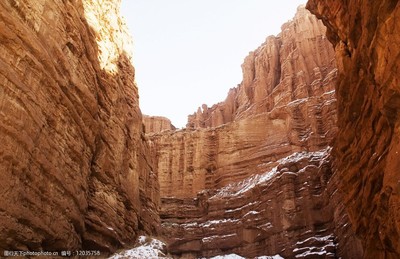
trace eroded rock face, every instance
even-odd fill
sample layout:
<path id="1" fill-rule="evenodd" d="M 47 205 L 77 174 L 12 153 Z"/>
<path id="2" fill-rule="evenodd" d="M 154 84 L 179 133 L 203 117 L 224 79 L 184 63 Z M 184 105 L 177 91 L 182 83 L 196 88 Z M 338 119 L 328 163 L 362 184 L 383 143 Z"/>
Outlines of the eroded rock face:
<path id="1" fill-rule="evenodd" d="M 143 115 L 143 123 L 145 128 L 145 132 L 148 133 L 156 133 L 167 130 L 174 130 L 176 129 L 174 125 L 172 125 L 171 121 L 167 118 L 160 116 L 153 116 Z"/>
<path id="2" fill-rule="evenodd" d="M 276 162 L 276 166 L 262 174 L 251 176 L 242 181 L 237 181 L 219 189 L 209 189 L 199 193 L 195 198 L 162 198 L 162 213 L 164 234 L 169 238 L 170 242 L 169 250 L 177 254 L 196 256 L 211 256 L 227 253 L 235 253 L 250 258 L 260 255 L 270 255 L 279 254 L 285 258 L 306 258 L 306 255 L 323 255 L 327 258 L 335 258 L 336 245 L 331 223 L 333 219 L 332 209 L 329 205 L 326 189 L 327 182 L 331 174 L 329 161 L 325 160 L 328 154 L 326 149 L 318 152 L 297 152 Z"/>
<path id="3" fill-rule="evenodd" d="M 301 6 L 293 21 L 282 26 L 283 32 L 277 37 L 269 37 L 261 47 L 247 57 L 243 66 L 244 76 L 242 84 L 237 88 L 231 89 L 225 101 L 210 108 L 205 106 L 189 119 L 188 129 L 149 134 L 149 143 L 157 162 L 155 167 L 159 175 L 162 201 L 161 212 L 163 233 L 169 241 L 169 251 L 176 255 L 192 257 L 210 256 L 234 253 L 247 257 L 279 254 L 285 257 L 308 258 L 314 256 L 324 256 L 331 259 L 341 255 L 345 258 L 358 257 L 362 251 L 358 241 L 354 236 L 341 200 L 341 192 L 336 192 L 337 175 L 332 175 L 329 146 L 336 134 L 336 102 L 334 89 L 336 73 L 332 47 L 325 36 L 324 26 Z"/>
<path id="4" fill-rule="evenodd" d="M 338 107 L 338 124 L 339 130 L 333 151 L 336 173 L 340 179 L 338 186 L 344 194 L 344 202 L 350 218 L 363 245 L 366 258 L 400 258 L 400 158 L 400 122 L 398 114 L 400 110 L 400 22 L 400 6 L 399 1 L 384 0 L 380 1 L 349 1 L 335 0 L 331 2 L 310 0 L 306 6 L 319 17 L 328 28 L 327 35 L 334 46 L 339 72 L 337 89 Z"/>
<path id="5" fill-rule="evenodd" d="M 272 164 L 277 160 L 287 156 L 294 152 L 305 150 L 314 151 L 326 147 L 332 139 L 335 133 L 335 104 L 334 92 L 330 91 L 318 97 L 312 97 L 291 102 L 285 106 L 278 107 L 270 112 L 261 113 L 252 117 L 240 120 L 215 128 L 184 129 L 177 131 L 169 131 L 161 133 L 148 135 L 157 160 L 155 167 L 159 175 L 161 197 L 195 197 L 200 190 L 220 188 L 234 182 L 240 181 L 252 175 L 262 173 L 270 169 Z"/>
<path id="6" fill-rule="evenodd" d="M 225 101 L 210 107 L 204 105 L 195 113 L 189 116 L 187 127 L 191 128 L 206 127 L 215 127 L 229 122 L 272 110 L 276 107 L 282 106 L 293 100 L 316 96 L 333 89 L 332 85 L 333 79 L 336 75 L 334 53 L 331 45 L 325 35 L 325 27 L 308 11 L 302 6 L 298 10 L 293 20 L 282 25 L 282 32 L 277 36 L 269 36 L 264 44 L 247 56 L 242 64 L 243 80 L 239 86 L 230 90 Z"/>
<path id="7" fill-rule="evenodd" d="M 40 251 L 87 249 L 99 249 L 103 251 L 112 251 L 133 241 L 139 231 L 156 233 L 159 220 L 157 213 L 159 202 L 157 175 L 151 171 L 150 156 L 142 131 L 142 122 L 130 53 L 130 41 L 119 15 L 119 1 L 9 1 L 0 1 L 0 114 L 0 170 L 1 174 L 0 189 L 0 249 Z"/>

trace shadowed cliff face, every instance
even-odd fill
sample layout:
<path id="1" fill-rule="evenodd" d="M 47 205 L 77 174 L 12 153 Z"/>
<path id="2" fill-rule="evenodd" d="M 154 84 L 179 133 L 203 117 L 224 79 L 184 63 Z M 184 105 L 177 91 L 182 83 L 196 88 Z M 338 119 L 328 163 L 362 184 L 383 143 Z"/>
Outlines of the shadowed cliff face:
<path id="1" fill-rule="evenodd" d="M 338 132 L 333 151 L 336 174 L 340 177 L 339 188 L 344 194 L 345 206 L 358 235 L 362 241 L 366 258 L 400 258 L 400 132 L 400 122 L 398 114 L 400 110 L 400 3 L 396 0 L 368 1 L 344 1 L 340 0 L 326 1 L 309 0 L 307 7 L 321 19 L 328 28 L 327 35 L 334 46 L 339 70 L 338 83 L 336 88 L 338 103 Z"/>
<path id="2" fill-rule="evenodd" d="M 155 233 L 159 223 L 158 210 L 158 181 L 151 169 L 147 144 L 143 141 L 142 120 L 138 104 L 137 88 L 134 84 L 134 72 L 127 47 L 131 42 L 119 17 L 119 1 L 7 1 L 0 1 L 0 142 L 2 146 L 0 153 L 1 192 L 0 209 L 0 249 L 36 251 L 90 249 L 109 251 L 133 242 L 139 231 Z"/>
<path id="3" fill-rule="evenodd" d="M 336 102 L 334 89 L 336 76 L 333 48 L 325 36 L 325 28 L 317 19 L 301 6 L 293 20 L 283 25 L 281 35 L 268 37 L 266 42 L 246 58 L 243 65 L 243 81 L 237 88 L 231 89 L 226 100 L 209 108 L 205 106 L 189 118 L 188 129 L 149 134 L 149 142 L 156 160 L 155 168 L 158 172 L 160 183 L 162 230 L 169 243 L 169 251 L 174 254 L 191 257 L 208 256 L 233 253 L 248 257 L 279 254 L 289 258 L 306 258 L 314 256 L 324 256 L 328 258 L 343 256 L 348 258 L 360 256 L 361 252 L 358 241 L 354 236 L 341 200 L 341 193 L 336 191 L 337 177 L 332 174 L 330 159 L 330 145 L 336 133 Z M 348 249 L 347 243 L 352 243 L 352 248 Z"/>

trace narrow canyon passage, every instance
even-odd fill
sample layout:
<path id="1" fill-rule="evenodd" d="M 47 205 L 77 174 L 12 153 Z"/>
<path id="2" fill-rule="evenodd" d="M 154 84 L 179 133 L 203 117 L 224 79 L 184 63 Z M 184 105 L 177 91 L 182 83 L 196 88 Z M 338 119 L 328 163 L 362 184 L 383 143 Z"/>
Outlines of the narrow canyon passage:
<path id="1" fill-rule="evenodd" d="M 160 185 L 162 234 L 168 241 L 168 251 L 174 255 L 188 257 L 207 257 L 225 254 L 237 254 L 248 258 L 263 255 L 279 255 L 285 258 L 309 258 L 313 256 L 323 256 L 327 258 L 362 256 L 362 251 L 359 241 L 355 238 L 343 206 L 340 195 L 336 193 L 330 154 L 333 139 L 337 132 L 335 88 L 337 72 L 333 47 L 326 37 L 326 27 L 302 5 L 292 20 L 282 26 L 280 35 L 268 37 L 265 43 L 246 57 L 243 66 L 243 81 L 237 88 L 231 89 L 226 100 L 211 107 L 204 106 L 188 118 L 187 129 L 174 130 L 168 119 L 159 117 L 144 117 L 144 122 L 152 153 L 156 160 L 155 169 L 158 173 Z"/>
<path id="2" fill-rule="evenodd" d="M 244 58 L 242 83 L 228 92 L 225 100 L 210 107 L 204 105 L 188 117 L 186 129 L 176 129 L 167 118 L 142 115 L 132 62 L 132 40 L 120 16 L 120 1 L 104 0 L 28 1 L 0 0 L 0 218 L 0 256 L 15 255 L 10 253 L 47 252 L 81 257 L 94 256 L 120 258 L 124 253 L 129 258 L 207 258 L 233 254 L 240 258 L 356 258 L 400 258 L 400 119 L 400 4 L 398 0 L 335 0 L 327 1 L 309 0 L 306 7 L 301 5 L 292 20 L 284 24 L 280 34 L 268 37 L 263 44 Z M 147 244 L 155 251 L 141 254 L 128 250 L 136 245 Z M 160 238 L 166 246 L 150 238 Z"/>

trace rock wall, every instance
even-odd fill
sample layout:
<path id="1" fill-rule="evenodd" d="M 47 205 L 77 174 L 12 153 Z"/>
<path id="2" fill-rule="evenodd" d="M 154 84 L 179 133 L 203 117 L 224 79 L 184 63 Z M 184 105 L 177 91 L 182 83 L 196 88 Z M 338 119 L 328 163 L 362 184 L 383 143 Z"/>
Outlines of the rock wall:
<path id="1" fill-rule="evenodd" d="M 340 179 L 338 187 L 344 193 L 344 204 L 349 213 L 349 217 L 355 228 L 365 250 L 365 258 L 400 258 L 400 162 L 399 158 L 400 146 L 400 121 L 399 117 L 400 105 L 400 22 L 400 4 L 397 0 L 367 1 L 345 1 L 341 0 L 323 1 L 309 0 L 307 7 L 321 19 L 327 27 L 327 37 L 334 44 L 339 74 L 336 88 L 338 103 L 338 134 L 333 151 L 336 173 Z"/>
<path id="2" fill-rule="evenodd" d="M 166 130 L 174 130 L 176 129 L 174 125 L 172 125 L 171 121 L 167 118 L 159 116 L 153 116 L 143 115 L 143 123 L 145 128 L 145 132 L 148 133 L 155 133 L 160 132 Z"/>
<path id="3" fill-rule="evenodd" d="M 162 209 L 161 214 L 164 234 L 169 240 L 169 251 L 175 254 L 189 257 L 210 256 L 233 253 L 250 258 L 262 255 L 273 255 L 278 254 L 286 258 L 306 258 L 319 255 L 325 258 L 336 258 L 336 240 L 332 229 L 333 211 L 329 204 L 329 197 L 325 190 L 331 174 L 329 161 L 325 159 L 329 150 L 324 149 L 318 152 L 296 152 L 285 158 L 278 160 L 273 168 L 258 175 L 254 175 L 243 180 L 234 182 L 219 189 L 208 189 L 198 193 L 195 198 L 180 198 L 176 197 L 162 198 Z"/>
<path id="4" fill-rule="evenodd" d="M 282 25 L 282 32 L 277 36 L 269 36 L 264 44 L 254 51 L 250 52 L 242 64 L 243 80 L 237 87 L 230 90 L 225 101 L 208 108 L 205 104 L 195 113 L 189 116 L 187 127 L 193 128 L 204 127 L 216 127 L 220 125 L 267 111 L 271 111 L 275 107 L 284 105 L 293 100 L 315 96 L 319 96 L 323 93 L 332 90 L 332 78 L 336 76 L 335 69 L 334 53 L 330 43 L 325 36 L 325 27 L 311 13 L 301 6 L 292 20 Z"/>
<path id="5" fill-rule="evenodd" d="M 159 203 L 157 175 L 152 171 L 149 151 L 142 128 L 142 118 L 138 105 L 138 96 L 131 59 L 130 45 L 131 41 L 119 16 L 119 1 L 104 0 L 64 1 L 22 1 L 6 0 L 0 2 L 0 142 L 2 146 L 0 153 L 1 190 L 0 211 L 0 249 L 40 251 L 95 249 L 108 252 L 133 242 L 139 232 L 156 233 L 159 224 L 158 209 Z"/>
<path id="6" fill-rule="evenodd" d="M 252 117 L 240 120 L 214 128 L 185 129 L 176 131 L 170 131 L 148 135 L 150 144 L 156 157 L 157 163 L 155 167 L 159 175 L 161 197 L 195 197 L 200 190 L 220 188 L 234 182 L 240 181 L 252 175 L 262 173 L 270 169 L 278 159 L 285 157 L 295 152 L 304 150 L 315 151 L 325 147 L 330 143 L 336 132 L 335 123 L 336 117 L 334 92 L 330 91 L 318 97 L 312 97 L 291 102 L 285 106 L 278 107 L 270 112 L 261 113 Z"/>
<path id="7" fill-rule="evenodd" d="M 337 177 L 331 170 L 330 146 L 337 132 L 335 91 L 336 73 L 333 50 L 325 35 L 324 25 L 301 6 L 294 19 L 282 26 L 283 31 L 278 37 L 269 37 L 263 45 L 247 57 L 243 66 L 244 76 L 243 81 L 238 88 L 231 89 L 226 100 L 210 108 L 205 106 L 189 118 L 188 129 L 149 134 L 149 143 L 156 160 L 155 170 L 159 173 L 161 200 L 161 215 L 163 233 L 168 241 L 169 251 L 177 256 L 196 257 L 234 253 L 247 257 L 278 254 L 290 258 L 307 258 L 321 256 L 328 258 L 358 258 L 362 252 L 359 241 L 354 236 L 341 200 L 342 193 L 336 191 Z"/>

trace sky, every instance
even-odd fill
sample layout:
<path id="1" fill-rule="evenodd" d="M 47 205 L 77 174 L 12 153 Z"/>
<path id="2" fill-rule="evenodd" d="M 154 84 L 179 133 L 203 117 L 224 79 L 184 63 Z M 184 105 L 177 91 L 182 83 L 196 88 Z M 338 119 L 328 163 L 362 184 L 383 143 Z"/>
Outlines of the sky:
<path id="1" fill-rule="evenodd" d="M 276 1 L 258 0 L 122 0 L 121 13 L 124 17 L 133 38 L 134 46 L 133 61 L 136 73 L 135 77 L 139 90 L 139 103 L 143 114 L 168 117 L 177 128 L 185 127 L 187 120 L 187 116 L 194 113 L 203 103 L 209 106 L 225 100 L 229 89 L 237 86 L 242 80 L 241 65 L 248 54 L 262 44 L 269 35 L 277 35 L 280 31 L 281 25 L 291 19 L 294 15 L 298 6 L 307 0 L 280 0 Z"/>

